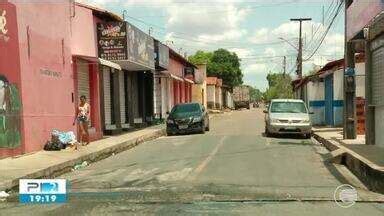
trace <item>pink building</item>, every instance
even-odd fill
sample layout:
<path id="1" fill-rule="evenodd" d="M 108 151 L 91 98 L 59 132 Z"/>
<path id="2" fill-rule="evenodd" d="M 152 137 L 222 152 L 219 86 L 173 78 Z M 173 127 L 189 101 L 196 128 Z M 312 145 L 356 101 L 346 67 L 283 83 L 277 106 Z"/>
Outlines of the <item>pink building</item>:
<path id="1" fill-rule="evenodd" d="M 51 129 L 70 130 L 76 130 L 72 124 L 74 117 L 75 100 L 74 96 L 75 90 L 72 70 L 71 41 L 70 21 L 73 14 L 71 0 L 52 3 L 37 4 L 32 1 L 2 0 L 0 4 L 0 13 L 6 20 L 5 31 L 0 32 L 0 120 L 3 124 L 0 128 L 0 157 L 10 156 L 40 150 L 50 137 Z"/>
<path id="2" fill-rule="evenodd" d="M 105 127 L 104 114 L 101 108 L 103 108 L 102 103 L 105 107 L 107 105 L 101 100 L 102 90 L 105 86 L 102 84 L 102 73 L 104 74 L 105 70 L 110 71 L 116 70 L 118 73 L 122 73 L 120 67 L 114 63 L 98 58 L 97 29 L 97 24 L 112 21 L 122 21 L 120 17 L 104 10 L 78 3 L 75 3 L 74 12 L 71 21 L 72 32 L 71 47 L 73 66 L 75 108 L 78 106 L 79 99 L 82 95 L 86 96 L 91 108 L 91 119 L 89 131 L 91 140 L 96 140 L 102 138 L 103 134 L 103 130 Z M 112 104 L 108 104 L 110 108 Z"/>

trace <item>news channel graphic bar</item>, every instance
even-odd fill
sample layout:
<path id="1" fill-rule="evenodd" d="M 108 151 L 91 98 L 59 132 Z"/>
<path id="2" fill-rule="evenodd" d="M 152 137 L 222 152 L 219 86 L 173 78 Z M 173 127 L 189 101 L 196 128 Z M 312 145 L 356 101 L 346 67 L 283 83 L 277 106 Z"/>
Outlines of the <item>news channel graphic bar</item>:
<path id="1" fill-rule="evenodd" d="M 29 204 L 44 204 L 59 203 L 63 203 L 67 202 L 67 190 L 66 179 L 19 179 L 19 202 Z"/>

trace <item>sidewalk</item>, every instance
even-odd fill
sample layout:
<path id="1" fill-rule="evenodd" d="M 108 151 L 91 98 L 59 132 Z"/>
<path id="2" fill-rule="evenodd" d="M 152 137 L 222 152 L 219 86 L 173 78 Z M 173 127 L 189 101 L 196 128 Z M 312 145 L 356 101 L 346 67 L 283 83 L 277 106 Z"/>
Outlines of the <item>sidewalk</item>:
<path id="1" fill-rule="evenodd" d="M 0 160 L 0 191 L 7 191 L 17 186 L 19 179 L 28 178 L 51 178 L 70 171 L 77 164 L 87 161 L 87 164 L 101 160 L 115 154 L 131 148 L 143 142 L 155 139 L 165 134 L 164 125 L 159 125 L 131 132 L 121 135 L 107 138 L 90 143 L 88 146 L 80 146 L 79 150 L 75 151 L 74 149 L 69 148 L 59 151 L 42 151 L 17 157 L 7 158 Z"/>
<path id="2" fill-rule="evenodd" d="M 343 164 L 367 186 L 370 190 L 381 193 L 384 193 L 384 148 L 372 145 L 365 145 L 365 135 L 358 135 L 356 139 L 350 140 L 344 140 L 342 129 L 338 128 L 330 129 L 332 128 L 314 128 L 314 138 L 317 140 L 330 150 L 332 155 L 331 162 Z"/>

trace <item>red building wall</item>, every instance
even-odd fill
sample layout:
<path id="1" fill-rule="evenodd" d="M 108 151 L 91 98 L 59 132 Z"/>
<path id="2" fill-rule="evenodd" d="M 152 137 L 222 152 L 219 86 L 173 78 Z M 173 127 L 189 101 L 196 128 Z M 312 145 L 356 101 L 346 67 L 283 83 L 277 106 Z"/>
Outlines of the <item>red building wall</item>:
<path id="1" fill-rule="evenodd" d="M 184 82 L 174 79 L 173 80 L 173 85 L 174 105 L 185 102 L 184 101 L 184 93 L 185 91 L 183 85 Z M 183 75 L 184 65 L 180 62 L 172 58 L 172 56 L 170 56 L 169 63 L 168 71 L 169 73 L 181 78 L 183 77 Z"/>
<path id="2" fill-rule="evenodd" d="M 74 116 L 74 105 L 73 96 L 74 92 L 71 60 L 70 37 L 71 33 L 70 29 L 71 5 L 69 0 L 51 3 L 37 4 L 32 1 L 16 1 L 9 1 L 14 3 L 16 7 L 19 45 L 20 78 L 21 88 L 22 113 L 21 115 L 23 128 L 22 133 L 23 152 L 29 152 L 41 150 L 46 141 L 50 138 L 50 133 L 52 129 L 56 129 L 66 131 L 75 131 L 75 127 L 72 124 Z"/>
<path id="3" fill-rule="evenodd" d="M 0 83 L 0 158 L 10 155 L 14 155 L 22 153 L 24 150 L 22 131 L 23 129 L 21 119 L 22 106 L 20 97 L 21 85 L 20 76 L 19 45 L 16 10 L 15 5 L 1 0 L 0 5 Z"/>

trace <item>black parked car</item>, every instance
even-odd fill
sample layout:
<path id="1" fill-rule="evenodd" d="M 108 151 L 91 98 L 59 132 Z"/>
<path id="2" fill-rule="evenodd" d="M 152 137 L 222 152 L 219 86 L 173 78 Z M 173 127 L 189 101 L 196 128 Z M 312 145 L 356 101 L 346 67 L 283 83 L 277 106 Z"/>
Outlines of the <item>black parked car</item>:
<path id="1" fill-rule="evenodd" d="M 167 126 L 166 130 L 168 135 L 176 134 L 181 133 L 189 133 L 196 132 L 205 133 L 205 131 L 209 131 L 209 118 L 208 114 L 205 109 L 201 104 L 197 103 L 186 103 L 184 104 L 179 104 L 173 107 L 167 119 Z"/>

